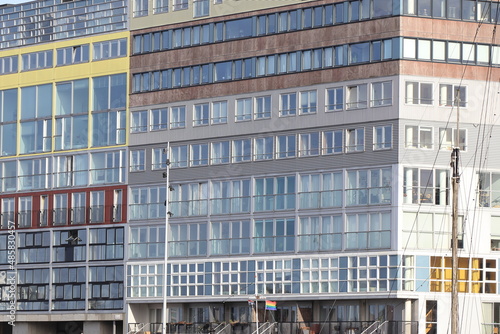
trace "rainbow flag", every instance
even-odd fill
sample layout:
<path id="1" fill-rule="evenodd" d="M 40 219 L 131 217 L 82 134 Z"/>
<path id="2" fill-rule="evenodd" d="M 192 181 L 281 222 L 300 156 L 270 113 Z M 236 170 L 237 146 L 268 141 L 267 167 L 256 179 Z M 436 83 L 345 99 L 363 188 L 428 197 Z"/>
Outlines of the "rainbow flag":
<path id="1" fill-rule="evenodd" d="M 274 301 L 266 301 L 265 308 L 267 310 L 276 310 L 276 302 Z"/>

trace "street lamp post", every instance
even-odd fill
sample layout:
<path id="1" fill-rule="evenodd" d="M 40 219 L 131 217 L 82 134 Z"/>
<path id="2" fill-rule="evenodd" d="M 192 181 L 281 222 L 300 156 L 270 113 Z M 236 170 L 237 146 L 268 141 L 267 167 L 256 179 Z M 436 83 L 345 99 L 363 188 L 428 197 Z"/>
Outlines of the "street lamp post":
<path id="1" fill-rule="evenodd" d="M 169 219 L 170 214 L 169 207 L 169 195 L 170 189 L 169 174 L 170 170 L 169 151 L 169 143 L 167 143 L 167 146 L 164 150 L 167 156 L 166 163 L 166 172 L 163 173 L 163 178 L 165 178 L 166 184 L 165 207 L 165 229 L 164 264 L 163 291 L 163 298 L 162 321 L 162 334 L 166 334 L 167 330 L 166 325 L 167 327 L 167 271 L 168 249 L 168 241 Z"/>

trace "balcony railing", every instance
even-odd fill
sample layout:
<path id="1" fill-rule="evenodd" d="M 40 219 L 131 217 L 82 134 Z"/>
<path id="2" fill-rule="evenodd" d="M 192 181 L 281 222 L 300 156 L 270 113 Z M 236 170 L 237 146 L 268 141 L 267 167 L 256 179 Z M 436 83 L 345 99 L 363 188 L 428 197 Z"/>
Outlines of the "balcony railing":
<path id="1" fill-rule="evenodd" d="M 418 334 L 418 322 L 414 321 L 345 321 L 334 322 L 324 321 L 322 322 L 279 322 L 275 323 L 263 322 L 259 323 L 259 330 L 263 333 L 267 333 L 266 329 L 270 328 L 270 332 L 275 332 L 283 334 L 361 334 L 370 333 L 370 329 L 376 329 L 377 334 Z M 168 323 L 166 333 L 173 334 L 202 334 L 206 333 L 221 334 L 251 334 L 256 332 L 256 324 L 252 322 L 246 322 L 232 321 L 228 323 L 217 323 L 213 322 L 201 323 L 189 323 L 185 322 L 173 323 Z M 128 334 L 158 334 L 162 333 L 162 323 L 128 323 Z M 489 329 L 494 328 L 491 324 L 482 326 Z"/>

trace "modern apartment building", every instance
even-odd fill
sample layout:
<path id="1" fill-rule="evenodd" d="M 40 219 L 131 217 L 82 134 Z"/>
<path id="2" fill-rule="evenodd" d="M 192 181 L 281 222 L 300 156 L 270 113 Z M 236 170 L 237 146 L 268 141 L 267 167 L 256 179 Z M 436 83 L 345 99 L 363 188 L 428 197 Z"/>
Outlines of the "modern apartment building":
<path id="1" fill-rule="evenodd" d="M 500 326 L 499 270 L 500 246 L 500 189 L 498 109 L 500 41 L 495 32 L 500 3 L 495 1 L 441 0 L 282 0 L 278 1 L 236 0 L 89 0 L 73 1 L 49 0 L 0 7 L 0 315 L 0 333 L 90 333 L 162 333 L 162 311 L 166 265 L 168 332 L 246 334 L 272 332 L 313 334 L 324 333 L 448 333 L 451 303 L 451 147 L 460 147 L 459 238 L 459 332 L 495 333 Z M 165 264 L 165 228 L 168 214 L 168 260 Z M 265 301 L 276 301 L 276 311 L 266 309 Z M 16 291 L 15 311 L 11 309 L 12 289 Z M 8 324 L 14 312 L 16 327 Z"/>

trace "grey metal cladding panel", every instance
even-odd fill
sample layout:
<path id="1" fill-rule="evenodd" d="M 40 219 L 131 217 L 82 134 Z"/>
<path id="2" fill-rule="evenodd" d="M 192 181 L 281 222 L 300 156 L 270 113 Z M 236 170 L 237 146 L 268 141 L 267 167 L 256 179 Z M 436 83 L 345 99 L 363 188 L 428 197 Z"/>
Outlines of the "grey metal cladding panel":
<path id="1" fill-rule="evenodd" d="M 211 166 L 171 169 L 170 178 L 171 182 L 230 178 L 243 177 L 249 177 L 253 175 L 280 175 L 298 172 L 317 171 L 356 167 L 361 168 L 371 165 L 389 165 L 397 163 L 397 149 L 374 152 L 365 152 L 344 154 L 301 158 L 295 158 L 266 161 L 261 161 Z M 162 171 L 155 171 L 153 172 L 131 173 L 129 176 L 129 185 L 150 184 L 163 184 Z"/>
<path id="2" fill-rule="evenodd" d="M 365 125 L 365 151 L 361 152 L 319 156 L 269 160 L 270 161 L 258 161 L 211 166 L 180 168 L 171 169 L 170 177 L 172 181 L 201 180 L 216 178 L 238 177 L 243 176 L 275 174 L 292 173 L 297 172 L 333 169 L 386 165 L 396 164 L 398 161 L 398 151 L 397 122 L 393 121 L 359 124 L 359 126 Z M 129 173 L 129 185 L 150 184 L 159 184 L 163 183 L 162 174 L 164 170 L 151 171 L 151 149 L 154 147 L 160 147 L 164 144 L 157 144 L 145 146 L 137 146 L 130 149 L 146 149 L 146 171 Z M 393 149 L 376 151 L 372 150 L 373 127 L 379 125 L 385 125 L 393 123 Z"/>

